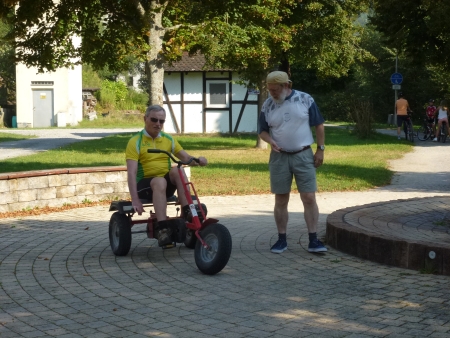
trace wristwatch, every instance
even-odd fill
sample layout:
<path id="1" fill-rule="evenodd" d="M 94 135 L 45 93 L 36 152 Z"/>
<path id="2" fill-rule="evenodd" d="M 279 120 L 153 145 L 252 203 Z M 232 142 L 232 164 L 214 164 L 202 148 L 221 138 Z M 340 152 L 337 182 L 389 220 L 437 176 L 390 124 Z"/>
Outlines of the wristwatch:
<path id="1" fill-rule="evenodd" d="M 325 146 L 323 145 L 318 145 L 318 147 L 317 148 L 323 151 L 325 150 Z"/>

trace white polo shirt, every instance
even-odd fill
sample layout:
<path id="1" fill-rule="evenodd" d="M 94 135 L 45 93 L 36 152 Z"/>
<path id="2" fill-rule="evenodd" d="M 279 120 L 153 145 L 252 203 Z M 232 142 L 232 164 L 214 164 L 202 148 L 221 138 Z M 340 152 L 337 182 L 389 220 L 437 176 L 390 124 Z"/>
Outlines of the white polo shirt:
<path id="1" fill-rule="evenodd" d="M 314 100 L 309 94 L 292 89 L 292 94 L 288 96 L 282 104 L 277 104 L 270 96 L 263 104 L 259 120 L 258 133 L 265 131 L 269 132 L 273 140 L 285 151 L 296 151 L 306 146 L 311 145 L 314 141 L 311 129 L 312 126 L 316 126 L 324 123 L 324 119 L 321 114 Z"/>

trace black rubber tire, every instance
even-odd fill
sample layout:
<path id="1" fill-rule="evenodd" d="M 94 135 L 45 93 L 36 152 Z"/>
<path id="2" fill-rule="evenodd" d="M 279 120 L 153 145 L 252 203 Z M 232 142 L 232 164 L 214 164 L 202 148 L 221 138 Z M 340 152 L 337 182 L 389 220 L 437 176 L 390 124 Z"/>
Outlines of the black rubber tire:
<path id="1" fill-rule="evenodd" d="M 418 129 L 417 134 L 417 136 L 419 140 L 424 141 L 430 138 L 431 136 L 431 130 L 430 130 L 426 127 L 422 126 Z"/>
<path id="2" fill-rule="evenodd" d="M 195 237 L 195 233 L 193 230 L 187 229 L 186 233 L 186 237 L 184 241 L 184 245 L 188 248 L 190 249 L 194 249 L 196 245 L 197 239 L 196 235 Z"/>
<path id="3" fill-rule="evenodd" d="M 414 128 L 412 122 L 409 122 L 408 125 L 408 129 L 407 127 L 408 133 L 408 140 L 412 142 L 414 142 Z"/>
<path id="4" fill-rule="evenodd" d="M 200 241 L 197 241 L 195 249 L 195 261 L 198 268 L 202 273 L 209 275 L 214 275 L 221 271 L 227 264 L 231 254 L 232 246 L 232 240 L 231 235 L 227 228 L 221 224 L 215 223 L 208 226 L 200 232 L 202 239 L 210 246 L 210 250 L 205 249 Z"/>
<path id="5" fill-rule="evenodd" d="M 439 131 L 440 138 L 440 142 L 445 143 L 447 138 L 447 131 L 446 124 L 442 123 L 441 126 L 440 130 Z M 444 130 L 444 132 L 441 131 Z"/>
<path id="6" fill-rule="evenodd" d="M 123 256 L 127 255 L 130 249 L 132 240 L 131 228 L 129 220 L 127 216 L 116 211 L 111 217 L 109 225 L 109 233 L 110 245 L 113 252 L 116 256 Z"/>

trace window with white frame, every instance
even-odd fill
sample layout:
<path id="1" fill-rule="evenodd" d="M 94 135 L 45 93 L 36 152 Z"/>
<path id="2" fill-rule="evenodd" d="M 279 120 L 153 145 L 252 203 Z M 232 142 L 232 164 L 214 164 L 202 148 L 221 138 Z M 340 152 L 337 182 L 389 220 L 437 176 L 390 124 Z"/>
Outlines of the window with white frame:
<path id="1" fill-rule="evenodd" d="M 207 81 L 207 107 L 212 108 L 226 108 L 229 106 L 228 97 L 228 81 Z"/>

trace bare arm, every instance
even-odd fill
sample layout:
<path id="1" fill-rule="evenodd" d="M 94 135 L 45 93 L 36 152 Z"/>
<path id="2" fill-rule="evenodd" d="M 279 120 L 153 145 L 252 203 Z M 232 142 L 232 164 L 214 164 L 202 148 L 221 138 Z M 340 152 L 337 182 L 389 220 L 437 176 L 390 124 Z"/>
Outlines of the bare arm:
<path id="1" fill-rule="evenodd" d="M 186 152 L 187 151 L 181 150 L 176 154 L 174 155 L 182 161 L 185 162 L 187 162 L 193 157 Z M 206 166 L 207 164 L 207 159 L 204 157 L 198 157 L 199 161 L 198 165 L 202 166 Z M 197 165 L 197 162 L 193 161 L 192 161 L 190 165 Z"/>
<path id="2" fill-rule="evenodd" d="M 269 133 L 266 131 L 262 131 L 259 135 L 261 139 L 270 145 L 273 151 L 278 152 L 280 152 L 281 149 L 277 144 L 271 137 Z"/>
<path id="3" fill-rule="evenodd" d="M 128 160 L 126 161 L 127 167 L 127 176 L 128 186 L 132 202 L 133 209 L 140 215 L 144 212 L 143 206 L 138 196 L 137 189 L 136 175 L 137 173 L 138 162 L 133 160 Z"/>
<path id="4" fill-rule="evenodd" d="M 320 145 L 324 145 L 325 143 L 325 129 L 323 123 L 319 125 L 315 126 L 316 138 L 316 142 L 318 146 Z M 314 164 L 316 168 L 323 164 L 324 156 L 324 151 L 319 149 L 317 149 L 314 156 Z"/>

